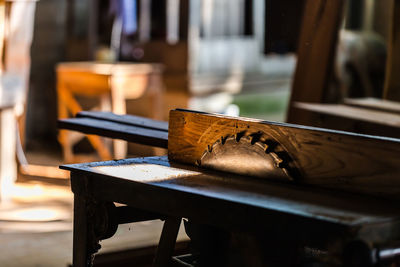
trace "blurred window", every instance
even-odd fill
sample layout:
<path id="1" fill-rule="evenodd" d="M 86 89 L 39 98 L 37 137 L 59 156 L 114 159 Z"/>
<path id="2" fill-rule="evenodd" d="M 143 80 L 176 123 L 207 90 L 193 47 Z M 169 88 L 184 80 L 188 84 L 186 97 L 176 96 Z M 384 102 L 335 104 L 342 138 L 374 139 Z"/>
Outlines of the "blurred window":
<path id="1" fill-rule="evenodd" d="M 249 36 L 253 35 L 253 0 L 203 0 L 201 3 L 201 37 L 207 38 L 231 36 Z"/>

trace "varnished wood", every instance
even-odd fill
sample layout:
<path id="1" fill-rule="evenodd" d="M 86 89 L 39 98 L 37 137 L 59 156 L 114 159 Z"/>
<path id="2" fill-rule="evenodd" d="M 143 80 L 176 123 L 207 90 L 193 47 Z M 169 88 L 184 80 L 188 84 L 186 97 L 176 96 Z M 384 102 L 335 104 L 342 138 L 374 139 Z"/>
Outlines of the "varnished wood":
<path id="1" fill-rule="evenodd" d="M 391 23 L 389 27 L 388 50 L 387 62 L 385 82 L 384 95 L 385 99 L 396 101 L 400 101 L 400 43 L 400 0 L 393 0 L 393 7 L 391 11 Z"/>
<path id="2" fill-rule="evenodd" d="M 370 136 L 297 125 L 284 124 L 245 118 L 235 118 L 212 114 L 206 114 L 176 110 L 170 113 L 168 148 L 168 155 L 170 160 L 194 165 L 201 157 L 207 147 L 223 137 L 243 132 L 247 134 L 262 132 L 267 138 L 276 141 L 289 153 L 300 173 L 298 183 L 327 187 L 368 194 L 384 196 L 388 198 L 400 199 L 400 160 L 398 156 L 400 152 L 400 140 L 391 138 Z"/>
<path id="3" fill-rule="evenodd" d="M 324 94 L 330 81 L 338 36 L 338 31 L 342 22 L 343 14 L 343 8 L 345 0 L 329 1 L 331 0 L 307 0 L 305 5 L 302 24 L 298 49 L 298 60 L 292 89 L 291 102 L 313 102 L 317 103 L 324 102 Z M 294 110 L 290 105 L 287 121 L 297 123 L 302 117 L 308 115 Z"/>

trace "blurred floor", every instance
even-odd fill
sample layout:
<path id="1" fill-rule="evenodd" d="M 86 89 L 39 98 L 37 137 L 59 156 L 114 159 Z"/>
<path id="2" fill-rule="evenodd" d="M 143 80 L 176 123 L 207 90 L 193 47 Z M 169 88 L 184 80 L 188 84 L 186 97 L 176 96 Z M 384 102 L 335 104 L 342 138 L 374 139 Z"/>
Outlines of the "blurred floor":
<path id="1" fill-rule="evenodd" d="M 29 183 L 17 183 L 12 190 L 12 197 L 6 201 L 0 202 L 0 266 L 5 267 L 23 266 L 32 267 L 56 266 L 64 267 L 72 263 L 72 218 L 73 196 L 68 187 L 51 185 L 35 182 Z M 140 223 L 121 225 L 115 237 L 102 242 L 102 253 L 150 246 L 157 243 L 161 232 L 162 224 L 160 220 Z M 181 228 L 180 239 L 185 239 L 185 232 Z"/>

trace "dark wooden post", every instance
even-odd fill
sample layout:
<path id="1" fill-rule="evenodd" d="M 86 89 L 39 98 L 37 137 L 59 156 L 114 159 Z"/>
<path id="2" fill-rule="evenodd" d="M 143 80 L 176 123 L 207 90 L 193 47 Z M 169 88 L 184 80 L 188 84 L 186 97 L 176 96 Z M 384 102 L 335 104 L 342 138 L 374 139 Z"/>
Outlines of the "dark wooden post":
<path id="1" fill-rule="evenodd" d="M 83 197 L 76 195 L 74 197 L 74 212 L 73 235 L 73 267 L 86 267 L 91 265 L 91 255 L 88 255 L 88 249 L 87 251 L 88 243 L 87 219 L 86 206 L 86 201 Z"/>
<path id="2" fill-rule="evenodd" d="M 307 124 L 308 116 L 306 111 L 294 110 L 293 102 L 310 102 L 319 103 L 324 102 L 324 92 L 327 87 L 330 80 L 337 42 L 339 28 L 342 22 L 343 14 L 343 7 L 346 0 L 338 0 L 334 1 L 326 0 L 307 0 L 304 9 L 300 39 L 298 47 L 298 59 L 290 103 L 287 121 L 294 123 L 302 123 Z"/>
<path id="3" fill-rule="evenodd" d="M 169 266 L 174 249 L 175 248 L 176 240 L 182 219 L 180 218 L 169 217 L 165 220 L 156 255 L 153 265 L 155 267 L 160 267 Z"/>
<path id="4" fill-rule="evenodd" d="M 388 54 L 387 61 L 386 74 L 384 94 L 384 98 L 395 101 L 400 101 L 400 38 L 400 0 L 394 0 L 393 2 L 392 15 L 389 32 L 388 45 Z"/>

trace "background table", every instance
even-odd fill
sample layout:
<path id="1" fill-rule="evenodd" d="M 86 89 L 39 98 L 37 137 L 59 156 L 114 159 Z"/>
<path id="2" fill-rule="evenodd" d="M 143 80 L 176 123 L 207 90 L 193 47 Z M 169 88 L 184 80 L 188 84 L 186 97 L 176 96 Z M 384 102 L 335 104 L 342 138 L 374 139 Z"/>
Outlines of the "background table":
<path id="1" fill-rule="evenodd" d="M 149 96 L 151 104 L 148 109 L 149 116 L 155 119 L 162 119 L 163 100 L 162 65 L 156 64 L 115 63 L 83 62 L 58 63 L 57 70 L 58 114 L 59 119 L 66 118 L 73 116 L 84 109 L 77 99 L 78 97 L 96 98 L 100 104 L 98 108 L 103 111 L 111 111 L 117 114 L 126 114 L 126 100 L 140 98 L 144 96 Z M 119 158 L 123 158 L 126 156 L 127 148 L 126 142 L 117 140 L 113 141 L 114 145 L 114 156 L 98 136 L 88 136 L 89 141 L 103 160 L 111 159 L 112 157 Z M 73 147 L 78 141 L 82 139 L 82 135 L 61 130 L 59 134 L 59 141 L 62 147 L 65 162 L 78 161 L 73 152 Z"/>

